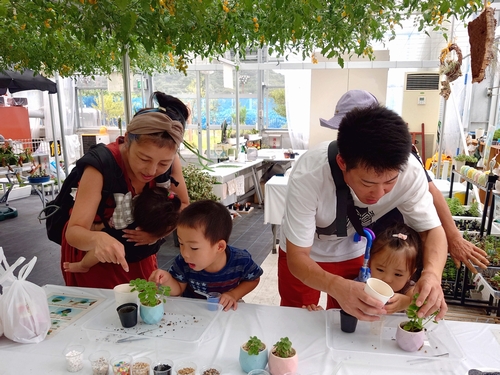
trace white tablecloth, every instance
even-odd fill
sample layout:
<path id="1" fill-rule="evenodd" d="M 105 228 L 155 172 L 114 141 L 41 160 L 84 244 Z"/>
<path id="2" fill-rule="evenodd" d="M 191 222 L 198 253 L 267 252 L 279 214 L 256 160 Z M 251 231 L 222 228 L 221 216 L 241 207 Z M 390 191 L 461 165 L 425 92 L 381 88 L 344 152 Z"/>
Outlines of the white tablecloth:
<path id="1" fill-rule="evenodd" d="M 288 336 L 299 354 L 298 372 L 303 375 L 322 374 L 348 374 L 349 367 L 370 357 L 368 368 L 372 371 L 383 369 L 391 364 L 391 359 L 400 359 L 401 355 L 376 354 L 376 347 L 372 353 L 329 349 L 327 344 L 326 323 L 327 311 L 312 312 L 302 309 L 239 303 L 237 311 L 221 312 L 218 318 L 199 343 L 182 343 L 161 338 L 153 338 L 125 343 L 115 343 L 116 339 L 109 338 L 109 332 L 101 332 L 84 328 L 85 323 L 93 320 L 108 309 L 116 309 L 112 290 L 93 289 L 55 286 L 46 286 L 47 293 L 63 293 L 88 297 L 106 297 L 105 301 L 57 334 L 38 344 L 18 344 L 4 337 L 0 337 L 0 371 L 1 375 L 36 374 L 67 374 L 63 349 L 70 344 L 80 344 L 85 346 L 85 365 L 80 374 L 92 374 L 87 356 L 94 351 L 102 349 L 110 351 L 112 355 L 128 353 L 135 358 L 146 355 L 154 361 L 158 358 L 170 358 L 176 363 L 185 360 L 195 361 L 199 370 L 204 364 L 221 366 L 224 374 L 244 374 L 238 363 L 239 347 L 251 336 L 256 335 L 270 347 L 282 337 Z M 487 324 L 448 321 L 444 323 L 462 347 L 465 358 L 450 366 L 449 361 L 440 358 L 416 365 L 409 365 L 405 368 L 391 367 L 382 373 L 401 374 L 449 374 L 466 375 L 468 369 L 482 367 L 500 368 L 500 345 L 495 335 L 500 336 L 500 326 Z M 353 342 L 364 338 L 356 332 L 351 334 Z M 446 371 L 428 370 L 429 362 L 436 368 L 446 369 Z"/>
<path id="2" fill-rule="evenodd" d="M 264 219 L 264 224 L 271 223 L 269 224 L 281 225 L 281 221 L 284 213 L 287 187 L 289 176 L 273 176 L 265 185 L 265 196 Z"/>

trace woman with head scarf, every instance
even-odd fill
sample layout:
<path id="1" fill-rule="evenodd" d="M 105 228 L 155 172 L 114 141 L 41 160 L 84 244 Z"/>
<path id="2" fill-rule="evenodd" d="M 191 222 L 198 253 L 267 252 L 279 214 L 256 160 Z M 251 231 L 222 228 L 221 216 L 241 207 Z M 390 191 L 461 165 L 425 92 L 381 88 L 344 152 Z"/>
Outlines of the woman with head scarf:
<path id="1" fill-rule="evenodd" d="M 152 271 L 158 268 L 156 255 L 162 242 L 162 238 L 155 238 L 150 234 L 137 228 L 133 229 L 128 228 L 133 221 L 131 200 L 145 189 L 159 184 L 163 185 L 178 196 L 184 208 L 189 202 L 187 190 L 183 177 L 181 165 L 177 151 L 183 140 L 185 122 L 189 115 L 187 107 L 178 99 L 160 92 L 155 92 L 154 96 L 158 104 L 158 108 L 151 108 L 140 110 L 128 124 L 126 134 L 109 145 L 97 145 L 87 152 L 77 163 L 75 168 L 79 168 L 81 175 L 72 212 L 63 234 L 61 256 L 61 265 L 66 285 L 85 287 L 112 288 L 120 283 L 126 283 L 135 278 L 148 278 Z M 85 273 L 65 272 L 63 266 L 64 262 L 79 262 L 88 250 L 93 250 L 100 262 Z M 114 230 L 95 230 L 95 226 L 102 223 L 107 227 L 110 220 L 113 224 Z"/>

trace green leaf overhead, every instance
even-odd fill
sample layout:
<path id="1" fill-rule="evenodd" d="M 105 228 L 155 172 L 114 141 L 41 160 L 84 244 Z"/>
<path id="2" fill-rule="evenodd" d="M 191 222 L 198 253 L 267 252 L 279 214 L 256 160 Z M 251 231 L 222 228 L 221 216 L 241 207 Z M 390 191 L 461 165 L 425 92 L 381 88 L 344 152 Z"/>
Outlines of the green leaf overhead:
<path id="1" fill-rule="evenodd" d="M 314 52 L 319 50 L 323 55 L 341 60 L 344 55 L 365 55 L 372 58 L 373 50 L 370 43 L 383 40 L 389 35 L 394 35 L 401 22 L 416 14 L 420 15 L 415 21 L 421 30 L 437 27 L 440 31 L 449 17 L 454 16 L 463 21 L 473 13 L 481 10 L 482 1 L 444 0 L 360 0 L 350 3 L 338 0 L 130 0 L 0 0 L 0 69 L 12 68 L 20 70 L 28 68 L 38 72 L 58 72 L 63 76 L 70 76 L 76 72 L 88 75 L 109 73 L 119 68 L 122 56 L 129 50 L 132 69 L 148 72 L 164 71 L 173 67 L 183 72 L 194 57 L 217 57 L 229 50 L 243 55 L 249 50 L 268 45 L 275 54 L 286 56 L 291 53 L 299 53 L 315 61 Z"/>

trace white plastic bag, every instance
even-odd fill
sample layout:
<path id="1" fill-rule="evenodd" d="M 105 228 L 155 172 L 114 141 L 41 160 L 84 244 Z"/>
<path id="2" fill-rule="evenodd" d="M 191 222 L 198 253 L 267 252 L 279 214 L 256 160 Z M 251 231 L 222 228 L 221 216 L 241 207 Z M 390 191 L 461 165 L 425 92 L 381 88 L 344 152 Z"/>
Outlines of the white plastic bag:
<path id="1" fill-rule="evenodd" d="M 11 285 L 5 288 L 4 281 L 7 280 L 15 267 L 24 261 L 22 257 L 2 276 L 0 276 L 0 283 L 4 288 L 3 294 L 0 300 L 0 318 L 2 321 L 4 333 L 7 338 L 20 343 L 37 343 L 44 340 L 50 328 L 51 322 L 46 293 L 41 287 L 26 280 L 33 267 L 36 262 L 37 258 L 35 257 L 20 269 L 17 279 L 13 281 Z"/>
<path id="2" fill-rule="evenodd" d="M 3 281 L 0 284 L 2 287 L 2 292 L 0 295 L 0 302 L 2 298 L 2 293 L 6 293 L 5 292 L 7 287 L 8 287 L 16 280 L 12 272 L 18 265 L 24 262 L 25 258 L 21 257 L 11 268 L 8 263 L 2 247 L 0 247 L 0 277 Z M 2 320 L 0 314 L 0 338 L 3 334 L 3 327 Z"/>

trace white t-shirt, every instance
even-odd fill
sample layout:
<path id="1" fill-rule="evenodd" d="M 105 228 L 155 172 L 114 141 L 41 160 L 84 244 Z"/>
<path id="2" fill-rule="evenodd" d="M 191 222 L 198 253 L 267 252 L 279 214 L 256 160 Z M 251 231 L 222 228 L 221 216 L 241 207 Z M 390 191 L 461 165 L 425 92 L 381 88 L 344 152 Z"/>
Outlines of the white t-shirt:
<path id="1" fill-rule="evenodd" d="M 355 229 L 349 221 L 347 228 L 347 237 L 316 235 L 316 226 L 321 228 L 328 227 L 336 218 L 336 195 L 335 186 L 328 161 L 328 146 L 330 142 L 323 142 L 315 148 L 308 151 L 297 160 L 288 183 L 285 212 L 282 220 L 280 246 L 286 252 L 286 239 L 300 247 L 312 247 L 310 255 L 312 259 L 318 262 L 339 262 L 355 258 L 364 254 L 366 243 L 365 237 L 360 242 L 354 243 Z M 428 189 L 428 182 L 422 166 L 416 158 L 410 154 L 406 169 L 400 174 L 396 183 L 391 191 L 380 199 L 376 204 L 368 205 L 360 202 L 352 189 L 351 193 L 358 212 L 362 212 L 361 217 L 362 225 L 366 226 L 377 220 L 397 206 L 407 224 L 418 232 L 426 231 L 441 225 L 439 218 L 433 204 L 433 199 Z"/>

